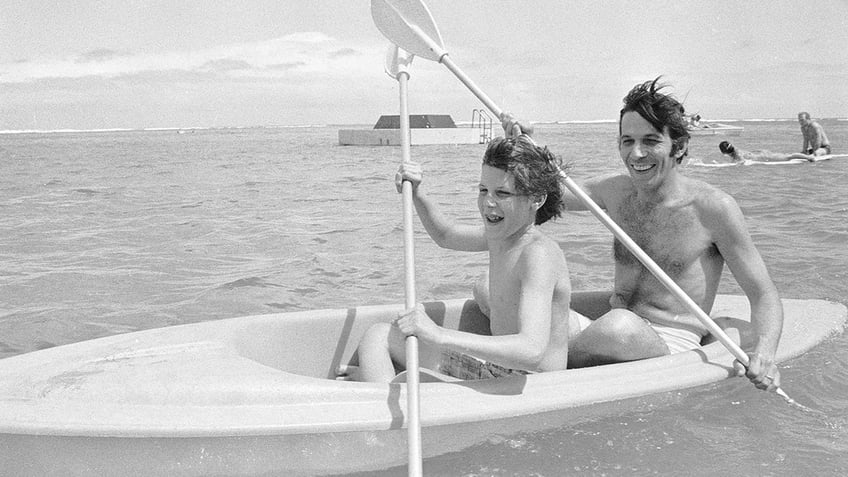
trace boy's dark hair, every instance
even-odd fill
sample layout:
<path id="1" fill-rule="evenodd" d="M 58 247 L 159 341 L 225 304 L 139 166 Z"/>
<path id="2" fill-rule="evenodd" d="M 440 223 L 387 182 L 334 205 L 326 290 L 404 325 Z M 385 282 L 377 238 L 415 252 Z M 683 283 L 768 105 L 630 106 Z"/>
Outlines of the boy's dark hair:
<path id="1" fill-rule="evenodd" d="M 487 147 L 483 160 L 483 164 L 512 173 L 517 191 L 521 194 L 537 198 L 546 195 L 546 200 L 536 212 L 535 225 L 540 225 L 553 218 L 561 216 L 563 205 L 563 179 L 559 171 L 564 170 L 561 158 L 551 153 L 548 148 L 536 145 L 530 137 L 525 135 L 521 135 L 515 138 L 508 139 L 499 137 L 492 140 Z"/>
<path id="2" fill-rule="evenodd" d="M 659 92 L 667 86 L 659 83 L 661 76 L 655 79 L 636 85 L 623 99 L 624 105 L 620 112 L 619 125 L 619 133 L 621 133 L 621 119 L 625 113 L 633 111 L 637 113 L 650 123 L 656 129 L 661 132 L 667 127 L 672 141 L 671 155 L 675 155 L 682 150 L 683 154 L 676 160 L 679 164 L 688 153 L 688 141 L 690 137 L 687 127 L 684 106 L 672 95 Z"/>

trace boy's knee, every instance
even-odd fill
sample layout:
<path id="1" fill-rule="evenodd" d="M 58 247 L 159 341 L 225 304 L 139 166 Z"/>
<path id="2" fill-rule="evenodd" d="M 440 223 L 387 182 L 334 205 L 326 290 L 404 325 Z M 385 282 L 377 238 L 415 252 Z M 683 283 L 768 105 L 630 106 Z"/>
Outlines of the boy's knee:
<path id="1" fill-rule="evenodd" d="M 489 295 L 488 273 L 484 273 L 477 282 L 475 282 L 473 289 L 473 297 L 481 311 L 485 316 L 490 316 Z"/>
<path id="2" fill-rule="evenodd" d="M 387 323 L 377 323 L 370 326 L 365 332 L 360 342 L 360 346 L 372 348 L 378 346 L 385 348 L 388 347 L 388 339 L 391 328 L 391 324 Z"/>

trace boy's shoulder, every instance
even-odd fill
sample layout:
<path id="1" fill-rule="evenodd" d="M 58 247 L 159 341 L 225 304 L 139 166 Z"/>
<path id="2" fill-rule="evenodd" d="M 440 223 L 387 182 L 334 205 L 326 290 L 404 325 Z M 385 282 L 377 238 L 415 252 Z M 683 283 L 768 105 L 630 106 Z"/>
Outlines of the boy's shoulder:
<path id="1" fill-rule="evenodd" d="M 550 261 L 564 258 L 564 254 L 558 242 L 539 229 L 532 239 L 528 241 L 522 246 L 521 253 L 527 260 L 531 260 Z"/>

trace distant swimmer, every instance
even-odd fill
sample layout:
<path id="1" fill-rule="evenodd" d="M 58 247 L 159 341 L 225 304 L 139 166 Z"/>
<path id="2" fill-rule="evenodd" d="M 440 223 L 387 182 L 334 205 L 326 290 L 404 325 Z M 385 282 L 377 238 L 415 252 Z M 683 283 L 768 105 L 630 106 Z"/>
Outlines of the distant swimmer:
<path id="1" fill-rule="evenodd" d="M 721 153 L 733 159 L 733 162 L 743 162 L 747 161 L 764 162 L 783 162 L 798 159 L 812 162 L 816 159 L 814 155 L 797 153 L 790 154 L 773 152 L 768 150 L 757 150 L 747 151 L 735 148 L 732 144 L 727 141 L 723 141 L 718 145 Z"/>
<path id="2" fill-rule="evenodd" d="M 700 123 L 701 119 L 700 113 L 689 117 L 689 125 L 692 127 L 702 127 Z"/>
<path id="3" fill-rule="evenodd" d="M 819 123 L 811 119 L 810 114 L 806 112 L 800 112 L 798 115 L 798 121 L 800 125 L 803 136 L 803 143 L 801 152 L 805 154 L 810 154 L 818 156 L 831 154 L 831 146 L 823 128 Z"/>

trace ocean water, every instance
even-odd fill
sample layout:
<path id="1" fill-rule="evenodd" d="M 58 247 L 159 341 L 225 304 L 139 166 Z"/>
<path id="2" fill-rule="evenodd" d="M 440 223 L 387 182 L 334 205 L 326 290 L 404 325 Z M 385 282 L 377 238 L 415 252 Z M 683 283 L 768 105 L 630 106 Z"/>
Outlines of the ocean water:
<path id="1" fill-rule="evenodd" d="M 392 182 L 400 154 L 399 147 L 338 147 L 336 127 L 238 129 L 75 132 L 0 135 L 0 358 L 72 342 L 148 328 L 263 313 L 403 302 L 402 204 Z M 848 335 L 842 333 L 782 367 L 783 388 L 801 403 L 822 411 L 824 415 L 803 413 L 740 379 L 660 397 L 664 404 L 545 431 L 496 436 L 471 448 L 424 460 L 426 475 L 489 476 L 776 475 L 848 475 Z M 819 298 L 848 304 L 848 187 L 848 158 L 809 164 L 713 168 L 686 165 L 684 173 L 720 187 L 735 197 L 746 215 L 748 227 L 783 298 Z M 478 220 L 475 201 L 482 145 L 412 147 L 412 156 L 425 166 L 425 185 L 447 215 L 472 224 Z M 565 249 L 575 289 L 608 289 L 612 285 L 611 235 L 589 213 L 570 213 L 545 228 Z M 537 125 L 536 139 L 571 162 L 574 179 L 623 170 L 616 149 L 616 123 Z M 419 300 L 468 297 L 473 281 L 486 269 L 486 254 L 445 251 L 435 246 L 416 222 L 416 287 Z M 802 146 L 796 121 L 743 121 L 744 133 L 730 139 L 738 148 L 793 152 Z M 689 155 L 694 163 L 720 160 L 717 144 L 728 137 L 693 137 Z M 848 120 L 824 120 L 823 124 L 836 152 L 848 152 Z M 742 293 L 727 271 L 720 287 L 721 293 Z M 363 475 L 406 475 L 402 466 Z"/>

